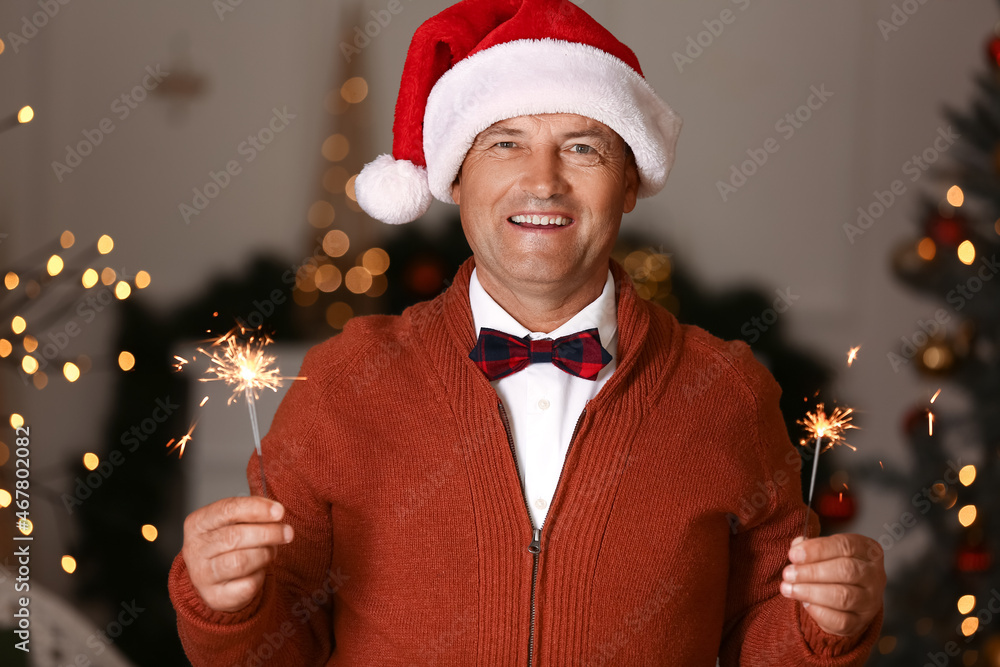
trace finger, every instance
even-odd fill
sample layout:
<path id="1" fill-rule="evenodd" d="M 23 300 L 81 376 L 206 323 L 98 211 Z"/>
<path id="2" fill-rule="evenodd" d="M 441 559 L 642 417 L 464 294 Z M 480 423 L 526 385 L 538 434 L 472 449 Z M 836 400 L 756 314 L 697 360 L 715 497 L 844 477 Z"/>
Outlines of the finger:
<path id="1" fill-rule="evenodd" d="M 202 535 L 201 539 L 202 545 L 199 551 L 203 557 L 212 558 L 224 553 L 238 550 L 249 549 L 267 546 L 276 546 L 289 543 L 294 535 L 294 531 L 290 525 L 277 523 L 251 524 L 245 524 L 227 525 Z"/>
<path id="2" fill-rule="evenodd" d="M 215 587 L 210 594 L 211 600 L 205 599 L 213 609 L 220 611 L 236 612 L 246 606 L 254 597 L 263 584 L 265 575 L 262 570 L 244 578 L 230 581 Z"/>
<path id="3" fill-rule="evenodd" d="M 793 564 L 806 563 L 823 561 L 841 557 L 855 557 L 873 561 L 871 545 L 874 541 L 864 536 L 853 534 L 840 534 L 826 537 L 819 537 L 801 541 L 790 548 L 789 559 Z"/>
<path id="4" fill-rule="evenodd" d="M 783 571 L 783 580 L 791 583 L 839 583 L 864 586 L 871 582 L 875 564 L 869 561 L 856 558 L 835 558 L 835 559 L 814 563 L 792 564 L 785 567 Z"/>
<path id="5" fill-rule="evenodd" d="M 854 613 L 841 611 L 815 604 L 810 604 L 804 610 L 812 616 L 821 629 L 831 634 L 846 636 L 854 635 L 861 631 L 867 624 L 863 617 Z"/>
<path id="6" fill-rule="evenodd" d="M 841 584 L 810 584 L 782 582 L 780 588 L 782 595 L 799 600 L 805 603 L 816 604 L 839 611 L 861 613 L 870 609 L 873 605 L 873 594 L 866 588 L 857 586 Z"/>
<path id="7" fill-rule="evenodd" d="M 275 551 L 273 547 L 262 547 L 264 548 L 246 549 L 227 552 L 209 560 L 208 563 L 212 578 L 211 585 L 216 586 L 239 580 L 263 571 L 270 562 L 274 559 Z"/>
<path id="8" fill-rule="evenodd" d="M 279 521 L 284 513 L 284 508 L 280 503 L 258 496 L 225 498 L 197 510 L 190 515 L 185 522 L 185 532 L 208 532 L 226 525 L 242 523 L 267 522 Z"/>

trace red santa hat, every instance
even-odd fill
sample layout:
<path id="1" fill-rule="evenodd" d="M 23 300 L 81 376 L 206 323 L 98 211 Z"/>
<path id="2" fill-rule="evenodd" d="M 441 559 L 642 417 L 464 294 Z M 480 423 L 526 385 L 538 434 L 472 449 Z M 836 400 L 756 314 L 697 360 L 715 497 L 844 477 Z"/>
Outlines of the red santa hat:
<path id="1" fill-rule="evenodd" d="M 372 217 L 390 224 L 407 223 L 425 214 L 433 198 L 452 204 L 451 187 L 476 136 L 496 122 L 517 116 L 553 113 L 572 113 L 595 119 L 617 132 L 631 148 L 635 156 L 640 178 L 639 198 L 651 196 L 662 190 L 672 165 L 681 119 L 647 84 L 635 54 L 585 12 L 567 0 L 463 0 L 423 23 L 414 35 L 406 59 L 395 113 L 393 153 L 382 155 L 364 167 L 355 184 L 358 204 Z"/>

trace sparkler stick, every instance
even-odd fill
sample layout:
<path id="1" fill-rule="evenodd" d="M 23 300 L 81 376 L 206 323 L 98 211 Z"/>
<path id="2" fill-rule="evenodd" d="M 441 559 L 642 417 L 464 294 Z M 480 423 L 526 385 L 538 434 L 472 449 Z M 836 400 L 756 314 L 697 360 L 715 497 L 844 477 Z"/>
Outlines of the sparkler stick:
<path id="1" fill-rule="evenodd" d="M 276 392 L 284 380 L 305 379 L 297 377 L 281 377 L 278 368 L 273 366 L 275 357 L 264 353 L 264 348 L 274 341 L 270 337 L 257 331 L 251 333 L 245 344 L 240 342 L 239 336 L 245 337 L 249 330 L 239 325 L 214 341 L 211 347 L 222 347 L 221 351 L 208 352 L 203 348 L 198 348 L 199 352 L 208 357 L 211 363 L 206 373 L 214 376 L 199 379 L 204 382 L 220 380 L 235 387 L 226 405 L 231 404 L 241 393 L 246 399 L 250 417 L 255 447 L 260 465 L 262 491 L 265 498 L 267 494 L 260 435 L 255 404 L 261 390 L 268 389 Z"/>
<path id="2" fill-rule="evenodd" d="M 802 534 L 803 538 L 807 538 L 809 511 L 814 491 L 820 453 L 832 447 L 836 444 L 843 444 L 856 451 L 854 447 L 845 441 L 843 433 L 846 429 L 857 428 L 851 423 L 853 408 L 835 408 L 829 416 L 825 414 L 824 403 L 819 403 L 815 412 L 807 412 L 805 418 L 797 421 L 804 426 L 809 436 L 815 440 L 813 466 L 806 513 Z M 806 447 L 808 440 L 802 439 L 799 444 Z M 828 444 L 825 448 L 820 448 L 825 438 Z"/>

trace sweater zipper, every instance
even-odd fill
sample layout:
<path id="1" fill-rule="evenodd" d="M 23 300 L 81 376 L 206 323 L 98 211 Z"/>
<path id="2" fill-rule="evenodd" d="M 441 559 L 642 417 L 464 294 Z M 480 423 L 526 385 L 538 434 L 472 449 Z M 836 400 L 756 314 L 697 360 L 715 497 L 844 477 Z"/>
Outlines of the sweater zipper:
<path id="1" fill-rule="evenodd" d="M 541 530 L 544 525 L 544 520 L 540 528 L 533 528 L 532 540 L 528 547 L 528 551 L 533 555 L 531 590 L 528 667 L 533 664 L 533 658 L 536 612 L 536 594 L 537 576 L 541 546 Z M 498 407 L 520 483 L 521 475 L 515 447 L 509 425 L 509 419 L 505 408 L 498 398 Z M 567 448 L 567 459 L 586 411 L 585 407 L 576 423 Z M 531 515 L 525 491 L 522 487 L 522 497 L 528 517 L 531 524 Z M 562 468 L 557 479 L 556 493 L 562 478 Z"/>

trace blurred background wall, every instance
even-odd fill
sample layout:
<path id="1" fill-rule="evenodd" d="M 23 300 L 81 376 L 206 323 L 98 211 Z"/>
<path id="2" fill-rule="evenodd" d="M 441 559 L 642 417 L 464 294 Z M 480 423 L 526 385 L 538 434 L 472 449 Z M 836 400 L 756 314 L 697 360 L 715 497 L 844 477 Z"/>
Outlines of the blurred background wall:
<path id="1" fill-rule="evenodd" d="M 418 24 L 450 3 L 443 0 L 399 0 L 399 13 L 388 13 L 384 0 L 284 3 L 230 0 L 141 3 L 118 1 L 45 3 L 12 0 L 0 5 L 2 116 L 30 104 L 34 120 L 0 133 L 0 265 L 28 270 L 60 251 L 70 270 L 112 267 L 118 280 L 148 271 L 149 285 L 130 294 L 155 317 L 168 317 L 201 298 L 219 277 L 244 275 L 253 256 L 263 253 L 295 270 L 310 257 L 316 230 L 344 228 L 355 251 L 389 246 L 407 232 L 364 218 L 342 196 L 334 219 L 315 203 L 379 153 L 390 151 L 393 107 L 408 41 Z M 844 228 L 903 172 L 905 162 L 930 147 L 946 125 L 941 105 L 964 106 L 973 94 L 973 72 L 983 66 L 983 40 L 998 17 L 995 3 L 924 0 L 896 31 L 884 28 L 899 4 L 891 0 L 841 2 L 722 0 L 694 3 L 588 0 L 581 5 L 635 50 L 653 87 L 684 119 L 674 170 L 664 193 L 641 202 L 622 227 L 671 254 L 671 262 L 711 293 L 745 287 L 797 296 L 779 321 L 787 337 L 835 371 L 829 394 L 858 409 L 857 453 L 837 451 L 838 461 L 872 469 L 882 461 L 906 469 L 912 456 L 899 423 L 914 404 L 925 402 L 941 382 L 920 378 L 909 363 L 895 370 L 886 357 L 941 305 L 908 290 L 892 275 L 891 258 L 900 242 L 912 238 L 922 189 L 939 199 L 942 185 L 924 173 L 862 234 L 850 239 Z M 86 321 L 78 310 L 34 332 L 42 344 L 74 318 L 81 327 L 60 350 L 59 361 L 87 356 L 80 379 L 70 384 L 53 361 L 43 390 L 12 363 L 2 373 L 3 414 L 21 414 L 33 433 L 33 470 L 51 495 L 32 504 L 37 529 L 33 577 L 40 584 L 70 599 L 75 584 L 60 562 L 81 531 L 58 498 L 75 483 L 69 462 L 107 446 L 108 416 L 116 399 L 121 311 L 113 301 Z M 850 530 L 876 536 L 906 508 L 907 500 L 871 481 L 851 487 L 859 510 Z M 777 147 L 740 187 L 719 187 L 771 137 Z M 890 574 L 928 545 L 919 528 L 886 557 Z M 453 233 L 450 208 L 437 202 L 425 218 L 413 224 L 429 233 Z M 78 305 L 80 288 L 53 286 L 50 302 Z M 155 548 L 176 554 L 179 525 L 168 527 Z M 961 407 L 966 399 L 960 390 L 943 393 L 938 405 Z M 115 246 L 107 256 L 93 252 L 100 235 L 110 235 Z M 786 120 L 811 99 L 814 105 L 806 121 Z M 345 103 L 340 86 L 357 76 L 365 80 L 345 92 L 359 102 Z M 247 140 L 271 128 L 271 141 L 257 149 Z M 317 320 L 315 338 L 336 334 L 336 328 Z M 861 344 L 858 363 L 846 369 L 846 351 Z M 96 144 L 78 160 L 68 154 L 82 142 Z M 61 252 L 57 240 L 70 229 L 75 244 Z M 220 178 L 229 163 L 237 164 L 240 173 Z M 32 21 L 48 5 L 48 19 Z M 245 458 L 231 461 L 241 474 Z"/>

